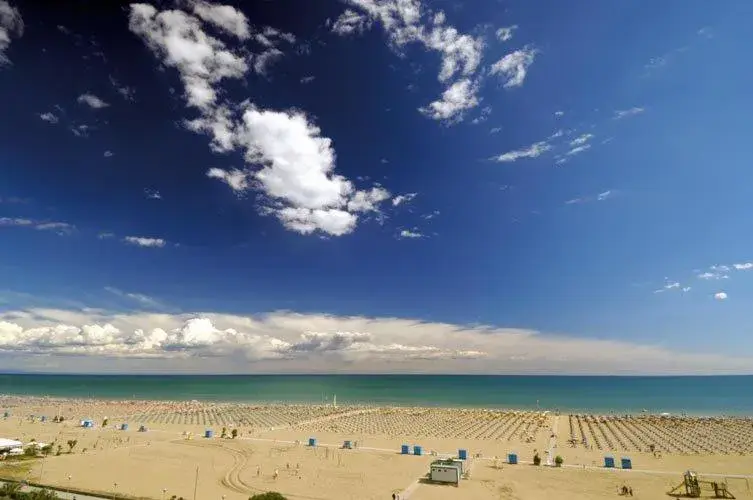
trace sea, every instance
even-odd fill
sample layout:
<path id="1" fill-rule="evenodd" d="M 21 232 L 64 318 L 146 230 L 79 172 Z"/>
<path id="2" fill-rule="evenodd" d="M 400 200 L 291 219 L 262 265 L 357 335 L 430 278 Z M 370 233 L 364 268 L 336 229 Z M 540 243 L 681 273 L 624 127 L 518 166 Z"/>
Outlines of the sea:
<path id="1" fill-rule="evenodd" d="M 735 415 L 753 416 L 753 376 L 630 376 L 499 376 L 467 375 L 108 375 L 0 374 L 0 395 L 17 395 L 111 399 L 190 400 L 251 403 L 332 404 L 335 397 L 338 404 L 476 408 L 544 410 L 578 413 L 617 414 L 649 412 L 706 416 Z"/>

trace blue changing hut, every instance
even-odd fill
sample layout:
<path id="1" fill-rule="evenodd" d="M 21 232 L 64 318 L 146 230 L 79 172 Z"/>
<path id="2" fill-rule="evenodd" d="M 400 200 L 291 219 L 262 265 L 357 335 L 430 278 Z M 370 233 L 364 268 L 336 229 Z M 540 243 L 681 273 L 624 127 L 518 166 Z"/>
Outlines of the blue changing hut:
<path id="1" fill-rule="evenodd" d="M 128 424 L 126 423 L 122 423 L 120 427 L 120 430 L 123 431 L 127 431 L 128 429 Z"/>
<path id="2" fill-rule="evenodd" d="M 613 456 L 605 456 L 604 459 L 604 467 L 607 468 L 613 468 L 615 467 L 615 463 L 614 458 Z"/>
<path id="3" fill-rule="evenodd" d="M 46 422 L 47 418 L 46 416 L 41 416 L 41 419 L 40 417 L 41 422 Z"/>
<path id="4" fill-rule="evenodd" d="M 467 458 L 467 450 L 465 449 L 459 449 L 458 452 L 458 458 L 461 460 L 466 460 Z"/>
<path id="5" fill-rule="evenodd" d="M 205 432 L 204 437 L 207 438 L 213 438 L 214 432 L 213 434 L 213 430 L 209 429 L 208 428 Z"/>
<path id="6" fill-rule="evenodd" d="M 518 457 L 516 453 L 509 453 L 508 456 L 508 464 L 514 465 L 518 463 Z"/>
<path id="7" fill-rule="evenodd" d="M 94 424 L 95 423 L 91 420 L 87 419 L 82 421 L 82 427 L 87 428 L 93 428 Z"/>
<path id="8" fill-rule="evenodd" d="M 317 439 L 313 437 L 310 437 L 308 441 L 308 445 L 312 447 L 316 447 L 317 445 Z"/>
<path id="9" fill-rule="evenodd" d="M 413 452 L 413 454 L 417 456 L 421 456 L 422 454 L 422 446 L 418 445 L 414 445 Z"/>
<path id="10" fill-rule="evenodd" d="M 622 457 L 621 460 L 621 465 L 622 469 L 632 469 L 632 463 L 630 458 L 628 457 Z"/>
<path id="11" fill-rule="evenodd" d="M 401 454 L 406 455 L 410 454 L 409 453 L 409 445 L 405 444 L 401 445 Z"/>

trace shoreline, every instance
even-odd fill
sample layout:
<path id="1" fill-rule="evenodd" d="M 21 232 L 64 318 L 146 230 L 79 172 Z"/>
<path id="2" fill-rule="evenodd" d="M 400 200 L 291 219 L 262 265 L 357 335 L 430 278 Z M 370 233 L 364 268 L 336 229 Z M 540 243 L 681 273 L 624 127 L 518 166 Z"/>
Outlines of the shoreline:
<path id="1" fill-rule="evenodd" d="M 671 409 L 629 411 L 587 408 L 551 408 L 542 405 L 538 407 L 533 406 L 449 405 L 441 404 L 431 405 L 396 402 L 365 402 L 338 400 L 337 407 L 341 408 L 362 409 L 360 408 L 376 409 L 383 408 L 388 409 L 457 410 L 525 412 L 544 412 L 563 415 L 583 415 L 620 417 L 624 416 L 633 417 L 647 416 L 662 417 L 704 419 L 726 418 L 753 419 L 753 412 L 729 413 L 704 413 Z M 30 394 L 19 392 L 17 393 L 0 393 L 0 403 L 6 399 L 21 398 L 30 400 L 70 402 L 74 401 L 118 403 L 179 404 L 197 403 L 214 405 L 247 406 L 288 406 L 311 407 L 332 407 L 332 402 L 320 402 L 289 400 L 265 400 L 206 398 L 178 399 L 148 398 L 126 398 L 115 396 L 62 396 Z"/>

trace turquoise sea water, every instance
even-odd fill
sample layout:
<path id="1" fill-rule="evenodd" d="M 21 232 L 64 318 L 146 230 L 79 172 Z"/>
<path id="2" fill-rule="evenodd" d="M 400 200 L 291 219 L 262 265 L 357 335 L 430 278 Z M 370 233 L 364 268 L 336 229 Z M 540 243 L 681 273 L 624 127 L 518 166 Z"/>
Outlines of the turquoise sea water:
<path id="1" fill-rule="evenodd" d="M 117 399 L 136 398 L 140 399 L 201 400 L 244 402 L 319 403 L 331 400 L 336 393 L 338 404 L 355 404 L 536 409 L 558 409 L 564 412 L 637 413 L 645 409 L 651 412 L 687 413 L 693 415 L 753 415 L 753 376 L 665 377 L 495 376 L 409 375 L 268 375 L 200 376 L 58 375 L 15 374 L 0 376 L 0 394 Z"/>

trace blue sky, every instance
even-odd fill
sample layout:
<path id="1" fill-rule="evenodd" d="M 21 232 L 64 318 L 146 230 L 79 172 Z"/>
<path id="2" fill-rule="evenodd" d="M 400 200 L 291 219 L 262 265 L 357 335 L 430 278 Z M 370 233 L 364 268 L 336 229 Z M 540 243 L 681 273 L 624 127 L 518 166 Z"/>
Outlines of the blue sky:
<path id="1" fill-rule="evenodd" d="M 156 363 L 175 371 L 276 371 L 651 372 L 749 372 L 753 355 L 749 320 L 753 290 L 750 202 L 752 66 L 744 64 L 752 6 L 747 2 L 623 2 L 479 2 L 360 0 L 300 4 L 290 1 L 217 4 L 193 1 L 88 6 L 75 2 L 53 7 L 44 3 L 0 0 L 0 242 L 0 355 L 8 366 L 60 370 L 155 369 Z"/>

